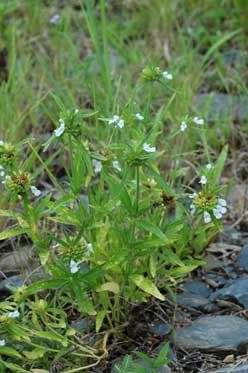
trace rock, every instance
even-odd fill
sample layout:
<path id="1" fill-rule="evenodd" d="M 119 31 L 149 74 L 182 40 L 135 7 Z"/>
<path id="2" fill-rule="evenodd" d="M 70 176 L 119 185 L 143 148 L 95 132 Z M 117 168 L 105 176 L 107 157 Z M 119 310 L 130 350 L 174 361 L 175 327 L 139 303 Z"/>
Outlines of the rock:
<path id="1" fill-rule="evenodd" d="M 183 284 L 183 287 L 184 291 L 190 292 L 190 293 L 199 295 L 206 298 L 210 296 L 212 292 L 206 285 L 204 282 L 198 280 L 194 280 L 194 281 Z"/>
<path id="2" fill-rule="evenodd" d="M 12 276 L 0 282 L 0 288 L 1 292 L 3 290 L 9 292 L 11 292 L 8 288 L 9 285 L 13 287 L 18 288 L 23 286 L 23 281 L 21 276 L 19 275 L 14 275 L 16 276 Z"/>
<path id="3" fill-rule="evenodd" d="M 219 370 L 209 371 L 209 373 L 248 373 L 248 365 L 247 363 L 243 363 L 245 364 L 234 365 L 223 368 L 217 369 Z"/>
<path id="4" fill-rule="evenodd" d="M 205 280 L 209 285 L 215 289 L 223 286 L 227 284 L 228 280 L 229 279 L 225 276 L 210 272 L 205 274 Z"/>
<path id="5" fill-rule="evenodd" d="M 211 271 L 215 269 L 223 268 L 223 264 L 216 256 L 211 254 L 207 254 L 203 259 L 203 260 L 205 263 L 203 269 L 206 271 Z"/>
<path id="6" fill-rule="evenodd" d="M 233 280 L 231 284 L 221 289 L 216 291 L 215 293 L 211 295 L 211 299 L 214 300 L 221 299 L 228 300 L 230 301 L 235 300 L 240 304 L 246 309 L 248 309 L 248 278 L 239 278 L 234 280 Z"/>
<path id="7" fill-rule="evenodd" d="M 4 254 L 0 259 L 0 271 L 6 274 L 6 273 L 15 272 L 20 272 L 24 269 L 29 267 L 31 263 L 33 263 L 35 258 L 33 249 L 30 247 L 23 247 L 22 249 L 21 247 L 19 251 L 14 251 Z"/>
<path id="8" fill-rule="evenodd" d="M 193 294 L 188 292 L 184 292 L 177 295 L 177 304 L 180 306 L 188 308 L 203 309 L 209 302 L 210 301 L 206 298 L 196 294 Z"/>
<path id="9" fill-rule="evenodd" d="M 244 270 L 244 271 L 248 272 L 248 244 L 243 247 L 238 256 L 237 259 L 236 263 L 240 270 Z"/>
<path id="10" fill-rule="evenodd" d="M 162 323 L 158 323 L 156 324 L 150 324 L 149 327 L 149 331 L 150 331 L 155 334 L 162 336 L 166 335 L 170 333 L 172 329 L 172 326 L 169 324 Z"/>
<path id="11" fill-rule="evenodd" d="M 87 319 L 88 318 L 84 318 L 82 319 L 72 323 L 71 326 L 73 328 L 80 332 L 84 333 L 88 331 L 89 329 L 89 323 Z"/>
<path id="12" fill-rule="evenodd" d="M 248 343 L 248 321 L 245 320 L 239 317 L 231 316 L 215 316 L 211 317 L 203 317 L 193 321 L 192 325 L 178 329 L 176 332 L 176 344 L 178 348 L 185 350 L 191 351 L 195 349 L 207 352 L 221 352 L 238 351 L 244 349 Z"/>
<path id="13" fill-rule="evenodd" d="M 248 97 L 244 96 L 233 96 L 226 94 L 211 92 L 213 93 L 200 94 L 195 97 L 195 103 L 197 110 L 202 113 L 207 112 L 209 122 L 222 121 L 226 119 L 235 121 L 240 122 L 247 120 L 248 114 Z"/>

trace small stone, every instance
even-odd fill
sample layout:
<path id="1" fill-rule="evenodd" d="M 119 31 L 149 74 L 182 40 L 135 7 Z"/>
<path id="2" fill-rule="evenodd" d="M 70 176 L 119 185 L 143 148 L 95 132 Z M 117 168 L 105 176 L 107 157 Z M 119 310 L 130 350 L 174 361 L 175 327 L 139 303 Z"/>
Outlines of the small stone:
<path id="1" fill-rule="evenodd" d="M 206 285 L 204 282 L 196 280 L 194 280 L 194 281 L 183 284 L 183 287 L 184 291 L 187 291 L 193 294 L 196 294 L 206 298 L 210 296 L 212 292 L 211 291 Z"/>
<path id="2" fill-rule="evenodd" d="M 149 331 L 150 331 L 155 334 L 162 336 L 166 335 L 170 333 L 172 329 L 172 326 L 169 324 L 157 323 L 159 324 L 150 324 L 149 327 Z"/>
<path id="3" fill-rule="evenodd" d="M 213 371 L 208 372 L 210 373 L 248 373 L 248 364 L 246 363 L 242 364 L 237 364 L 223 368 Z"/>
<path id="4" fill-rule="evenodd" d="M 237 258 L 237 265 L 241 271 L 242 270 L 248 272 L 248 244 L 244 246 L 240 252 Z"/>
<path id="5" fill-rule="evenodd" d="M 87 319 L 85 318 L 82 319 L 77 321 L 71 324 L 72 327 L 78 331 L 83 333 L 88 331 L 89 327 L 89 324 Z"/>
<path id="6" fill-rule="evenodd" d="M 224 352 L 245 350 L 248 340 L 248 321 L 245 320 L 239 317 L 231 316 L 214 316 L 212 317 L 203 317 L 196 320 L 189 326 L 181 328 L 176 331 L 176 344 L 178 348 L 185 350 L 191 351 L 195 349 L 207 352 Z"/>
<path id="7" fill-rule="evenodd" d="M 23 281 L 21 276 L 19 275 L 14 275 L 16 276 L 12 276 L 0 282 L 0 290 L 2 290 L 6 291 L 11 292 L 8 288 L 9 285 L 15 288 L 19 288 L 23 286 Z"/>
<path id="8" fill-rule="evenodd" d="M 224 358 L 223 362 L 226 363 L 233 363 L 234 361 L 234 357 L 235 359 L 234 354 L 230 354 L 232 355 L 228 355 Z"/>
<path id="9" fill-rule="evenodd" d="M 177 303 L 178 305 L 186 308 L 190 308 L 201 309 L 208 304 L 209 304 L 209 300 L 206 298 L 199 295 L 186 292 L 184 292 L 177 295 Z"/>
<path id="10" fill-rule="evenodd" d="M 240 278 L 233 280 L 231 284 L 217 291 L 209 297 L 213 300 L 222 299 L 227 300 L 231 300 L 229 301 L 235 300 L 240 304 L 247 310 L 248 308 L 248 278 Z"/>

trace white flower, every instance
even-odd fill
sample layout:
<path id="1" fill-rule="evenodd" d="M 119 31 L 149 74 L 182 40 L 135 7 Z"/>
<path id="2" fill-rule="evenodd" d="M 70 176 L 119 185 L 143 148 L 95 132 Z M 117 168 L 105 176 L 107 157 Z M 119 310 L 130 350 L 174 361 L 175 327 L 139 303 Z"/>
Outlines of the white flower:
<path id="1" fill-rule="evenodd" d="M 8 175 L 6 175 L 4 181 L 3 179 L 2 184 L 6 184 L 9 179 L 10 181 L 10 176 Z"/>
<path id="2" fill-rule="evenodd" d="M 121 168 L 118 161 L 116 160 L 112 162 L 113 168 L 114 168 L 120 172 L 123 170 Z"/>
<path id="3" fill-rule="evenodd" d="M 38 188 L 34 186 L 30 186 L 31 192 L 37 197 L 41 195 L 41 192 Z"/>
<path id="4" fill-rule="evenodd" d="M 17 309 L 16 311 L 10 312 L 8 313 L 8 317 L 11 318 L 18 318 L 20 315 L 20 313 Z"/>
<path id="5" fill-rule="evenodd" d="M 211 222 L 211 218 L 210 214 L 206 211 L 205 210 L 203 215 L 204 219 L 204 222 L 207 224 Z"/>
<path id="6" fill-rule="evenodd" d="M 60 126 L 61 127 L 56 128 L 54 131 L 55 136 L 58 137 L 59 137 L 64 133 L 65 129 L 65 124 L 64 120 L 60 118 L 59 120 Z"/>
<path id="7" fill-rule="evenodd" d="M 92 161 L 92 165 L 93 163 L 95 173 L 100 173 L 102 169 L 102 162 L 94 159 Z"/>
<path id="8" fill-rule="evenodd" d="M 172 74 L 171 74 L 166 71 L 165 70 L 162 74 L 164 78 L 168 80 L 172 80 L 173 78 Z"/>
<path id="9" fill-rule="evenodd" d="M 203 125 L 204 123 L 204 119 L 196 117 L 194 117 L 193 120 L 194 123 L 198 125 Z"/>
<path id="10" fill-rule="evenodd" d="M 1 340 L 0 341 L 0 346 L 5 346 L 5 344 L 6 344 L 4 339 L 3 339 Z"/>
<path id="11" fill-rule="evenodd" d="M 79 268 L 79 265 L 73 260 L 71 260 L 70 263 L 70 272 L 73 274 L 77 272 L 78 272 Z"/>
<path id="12" fill-rule="evenodd" d="M 185 121 L 181 122 L 181 124 L 180 129 L 183 133 L 187 127 L 187 125 Z"/>
<path id="13" fill-rule="evenodd" d="M 191 195 L 189 195 L 190 200 L 191 199 L 194 199 L 197 195 L 195 192 Z"/>
<path id="14" fill-rule="evenodd" d="M 206 176 L 202 175 L 204 176 L 201 176 L 201 178 L 199 182 L 201 184 L 205 185 L 207 183 L 207 179 Z"/>
<path id="15" fill-rule="evenodd" d="M 74 112 L 74 114 L 78 114 L 79 113 L 79 109 L 76 108 Z"/>
<path id="16" fill-rule="evenodd" d="M 87 252 L 89 253 L 93 253 L 94 252 L 93 247 L 91 243 L 88 243 L 86 247 Z"/>
<path id="17" fill-rule="evenodd" d="M 144 120 L 144 116 L 143 116 L 139 113 L 138 113 L 134 116 L 136 116 L 136 119 L 141 121 Z"/>
<path id="18" fill-rule="evenodd" d="M 2 177 L 6 174 L 5 173 L 3 169 L 3 166 L 0 165 L 0 177 Z"/>
<path id="19" fill-rule="evenodd" d="M 194 213 L 196 210 L 196 208 L 194 204 L 192 202 L 191 206 L 190 204 L 191 214 L 195 214 Z"/>
<path id="20" fill-rule="evenodd" d="M 218 218 L 218 220 L 222 218 L 222 213 L 218 210 L 220 209 L 215 208 L 217 209 L 213 209 L 214 216 L 215 216 L 217 220 Z"/>
<path id="21" fill-rule="evenodd" d="M 146 143 L 144 143 L 143 146 L 143 150 L 148 153 L 151 153 L 156 152 L 156 148 L 155 147 L 151 147 L 150 144 Z"/>
<path id="22" fill-rule="evenodd" d="M 124 126 L 124 120 L 119 117 L 118 115 L 114 115 L 113 118 L 108 121 L 108 122 L 111 126 L 113 123 L 115 127 L 123 128 Z"/>
<path id="23" fill-rule="evenodd" d="M 52 16 L 49 22 L 51 23 L 49 24 L 58 24 L 60 19 L 60 15 L 58 14 L 54 14 L 56 15 Z"/>
<path id="24" fill-rule="evenodd" d="M 117 122 L 117 126 L 120 128 L 123 128 L 124 126 L 124 121 L 125 120 L 121 119 Z"/>
<path id="25" fill-rule="evenodd" d="M 218 201 L 218 205 L 226 207 L 227 205 L 227 203 L 225 199 L 219 198 Z"/>
<path id="26" fill-rule="evenodd" d="M 0 146 L 3 146 L 4 144 L 4 143 L 1 139 L 0 141 Z"/>
<path id="27" fill-rule="evenodd" d="M 210 163 L 206 165 L 206 168 L 209 170 L 213 168 L 212 163 L 211 165 Z"/>

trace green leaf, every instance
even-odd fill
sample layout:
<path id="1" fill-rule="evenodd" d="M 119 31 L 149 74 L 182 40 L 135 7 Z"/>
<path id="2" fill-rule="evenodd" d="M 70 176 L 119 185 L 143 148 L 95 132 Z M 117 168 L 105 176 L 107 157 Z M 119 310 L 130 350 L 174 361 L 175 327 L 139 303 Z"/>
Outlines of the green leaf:
<path id="1" fill-rule="evenodd" d="M 103 321 L 106 315 L 106 311 L 105 310 L 101 310 L 103 311 L 99 311 L 97 314 L 96 319 L 96 332 L 98 333 L 101 328 Z"/>
<path id="2" fill-rule="evenodd" d="M 52 332 L 54 331 L 36 331 L 34 332 L 36 336 L 42 338 L 59 342 L 63 345 L 62 346 L 66 347 L 68 346 L 68 342 L 67 338 L 62 335 L 58 333 Z"/>
<path id="3" fill-rule="evenodd" d="M 136 224 L 138 228 L 144 231 L 146 231 L 153 234 L 157 237 L 161 239 L 164 242 L 168 243 L 168 239 L 166 235 L 154 224 L 150 222 L 146 221 L 137 221 Z"/>
<path id="4" fill-rule="evenodd" d="M 50 280 L 40 281 L 33 284 L 24 289 L 24 294 L 29 296 L 30 295 L 35 294 L 39 292 L 51 289 L 57 289 L 66 284 L 67 283 L 65 279 L 57 279 L 55 280 Z"/>
<path id="5" fill-rule="evenodd" d="M 151 254 L 149 263 L 150 273 L 153 278 L 156 276 L 156 261 L 154 255 L 152 255 Z"/>
<path id="6" fill-rule="evenodd" d="M 138 275 L 131 275 L 130 278 L 136 285 L 139 288 L 145 292 L 163 301 L 165 300 L 165 298 L 160 292 L 154 283 L 150 280 L 142 275 Z"/>
<path id="7" fill-rule="evenodd" d="M 1 360 L 1 361 L 4 365 L 5 367 L 10 369 L 11 372 L 16 372 L 20 373 L 24 372 L 25 373 L 29 373 L 30 371 L 25 370 L 19 365 L 13 363 L 9 363 Z"/>
<path id="8" fill-rule="evenodd" d="M 43 357 L 46 352 L 46 349 L 44 348 L 35 348 L 34 350 L 30 351 L 24 351 L 23 354 L 30 360 L 35 360 Z"/>
<path id="9" fill-rule="evenodd" d="M 113 292 L 114 294 L 118 294 L 120 292 L 120 288 L 118 283 L 114 282 L 107 282 L 103 284 L 95 291 L 99 292 L 106 291 Z"/>
<path id="10" fill-rule="evenodd" d="M 21 227 L 14 227 L 16 228 L 12 228 L 8 230 L 4 231 L 0 233 L 0 240 L 3 240 L 17 236 L 26 232 L 26 230 Z"/>
<path id="11" fill-rule="evenodd" d="M 212 181 L 216 184 L 217 184 L 223 171 L 227 156 L 228 146 L 226 145 L 222 150 L 215 164 L 215 166 L 212 173 Z"/>
<path id="12" fill-rule="evenodd" d="M 169 185 L 163 178 L 153 167 L 148 164 L 146 164 L 146 168 L 150 171 L 156 181 L 159 185 L 165 192 L 167 194 L 170 196 L 174 196 L 175 194 L 173 190 Z"/>
<path id="13" fill-rule="evenodd" d="M 8 347 L 3 346 L 3 348 L 1 345 L 0 350 L 0 355 L 6 355 L 14 358 L 21 359 L 23 358 L 14 348 Z"/>
<path id="14" fill-rule="evenodd" d="M 72 282 L 73 291 L 74 291 L 80 312 L 85 313 L 89 315 L 96 315 L 96 312 L 93 305 L 91 300 L 89 298 L 85 292 L 80 286 L 80 284 L 73 279 Z"/>

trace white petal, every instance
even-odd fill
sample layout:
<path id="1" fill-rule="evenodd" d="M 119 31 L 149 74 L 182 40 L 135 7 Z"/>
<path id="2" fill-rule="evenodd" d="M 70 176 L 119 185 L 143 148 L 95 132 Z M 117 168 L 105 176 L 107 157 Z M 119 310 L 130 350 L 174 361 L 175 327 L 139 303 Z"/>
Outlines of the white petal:
<path id="1" fill-rule="evenodd" d="M 226 205 L 227 207 L 227 203 L 225 199 L 219 198 L 218 200 L 218 204 L 225 207 Z"/>
<path id="2" fill-rule="evenodd" d="M 189 198 L 194 199 L 197 195 L 195 192 L 191 195 L 189 195 Z"/>
<path id="3" fill-rule="evenodd" d="M 90 243 L 88 243 L 86 247 L 87 252 L 89 253 L 93 253 L 94 252 L 93 247 L 94 246 Z"/>
<path id="4" fill-rule="evenodd" d="M 204 176 L 201 176 L 201 178 L 199 182 L 201 184 L 205 185 L 207 183 L 207 179 L 206 176 L 202 175 Z"/>
<path id="5" fill-rule="evenodd" d="M 136 116 L 136 119 L 141 121 L 145 119 L 144 118 L 140 113 L 138 113 L 134 116 Z"/>
<path id="6" fill-rule="evenodd" d="M 155 147 L 151 147 L 150 144 L 146 143 L 144 143 L 143 146 L 143 150 L 147 152 L 148 153 L 156 152 L 156 148 Z"/>
<path id="7" fill-rule="evenodd" d="M 173 78 L 172 74 L 171 74 L 166 71 L 165 70 L 162 74 L 165 79 L 172 80 Z"/>
<path id="8" fill-rule="evenodd" d="M 92 165 L 93 163 L 95 173 L 100 173 L 102 169 L 102 163 L 100 161 L 93 159 L 92 161 Z"/>
<path id="9" fill-rule="evenodd" d="M 78 272 L 79 268 L 78 264 L 73 260 L 71 260 L 70 265 L 70 272 L 73 274 L 77 272 Z"/>
<path id="10" fill-rule="evenodd" d="M 113 161 L 112 164 L 114 168 L 120 172 L 123 170 L 121 168 L 118 161 Z"/>
<path id="11" fill-rule="evenodd" d="M 58 24 L 60 19 L 60 15 L 56 14 L 53 16 L 52 16 L 49 22 L 51 23 L 49 24 Z"/>
<path id="12" fill-rule="evenodd" d="M 0 346 L 5 346 L 5 344 L 6 344 L 4 339 L 3 339 L 1 340 L 0 341 Z"/>
<path id="13" fill-rule="evenodd" d="M 209 170 L 213 168 L 213 167 L 210 163 L 206 165 L 206 168 Z"/>
<path id="14" fill-rule="evenodd" d="M 31 186 L 30 188 L 32 193 L 37 197 L 41 195 L 41 191 L 37 188 L 35 186 Z"/>
<path id="15" fill-rule="evenodd" d="M 219 220 L 220 219 L 222 218 L 222 213 L 217 209 L 213 209 L 213 211 L 215 218 Z"/>
<path id="16" fill-rule="evenodd" d="M 193 120 L 194 123 L 198 125 L 203 125 L 204 123 L 204 119 L 196 117 L 194 117 Z"/>
<path id="17" fill-rule="evenodd" d="M 18 310 L 11 312 L 8 313 L 8 317 L 11 318 L 17 318 L 21 315 L 20 314 Z"/>
<path id="18" fill-rule="evenodd" d="M 0 146 L 3 146 L 4 144 L 4 143 L 1 139 L 0 141 Z"/>
<path id="19" fill-rule="evenodd" d="M 206 211 L 205 210 L 203 216 L 204 214 L 204 222 L 207 224 L 211 222 L 211 218 L 210 214 Z"/>
<path id="20" fill-rule="evenodd" d="M 121 119 L 117 122 L 117 126 L 120 128 L 123 128 L 124 126 L 124 121 L 125 120 Z"/>
<path id="21" fill-rule="evenodd" d="M 61 124 L 61 126 L 54 130 L 54 133 L 56 137 L 59 137 L 64 133 L 65 129 L 65 128 L 64 124 Z"/>
<path id="22" fill-rule="evenodd" d="M 183 133 L 187 127 L 186 121 L 185 123 L 184 120 L 181 124 L 180 129 Z"/>

